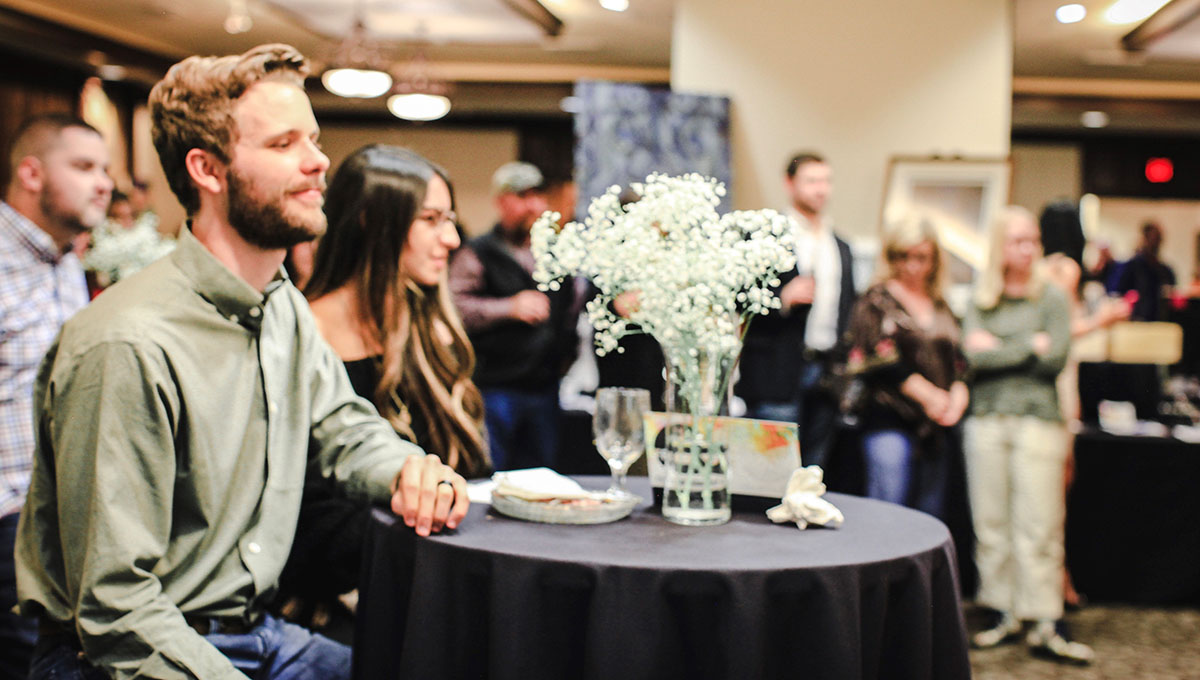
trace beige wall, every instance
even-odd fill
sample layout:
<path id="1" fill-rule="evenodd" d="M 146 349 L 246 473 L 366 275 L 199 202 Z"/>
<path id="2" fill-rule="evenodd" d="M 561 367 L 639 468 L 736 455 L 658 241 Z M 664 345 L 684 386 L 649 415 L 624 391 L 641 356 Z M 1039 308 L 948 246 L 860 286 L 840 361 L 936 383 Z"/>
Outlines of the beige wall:
<path id="1" fill-rule="evenodd" d="M 1057 199 L 1079 200 L 1082 192 L 1082 150 L 1078 144 L 1062 143 L 1014 143 L 1011 150 L 1012 166 L 1012 181 L 1011 202 L 1024 207 L 1039 215 L 1047 203 Z"/>
<path id="2" fill-rule="evenodd" d="M 1011 32 L 1009 3 L 1002 0 L 911 0 L 907 2 L 760 0 L 736 3 L 725 0 L 688 0 L 677 5 L 672 50 L 672 87 L 675 91 L 723 94 L 732 97 L 733 197 L 737 208 L 782 207 L 786 202 L 781 180 L 784 166 L 793 151 L 811 147 L 823 151 L 834 165 L 836 190 L 830 212 L 846 236 L 871 236 L 876 234 L 889 156 L 895 155 L 956 154 L 966 156 L 1006 156 L 1009 150 L 1011 99 Z"/>
<path id="3" fill-rule="evenodd" d="M 446 168 L 455 185 L 458 211 L 470 235 L 482 233 L 492 226 L 495 216 L 490 190 L 491 174 L 502 164 L 517 158 L 518 140 L 515 130 L 491 128 L 482 129 L 444 129 L 322 123 L 321 141 L 335 172 L 342 159 L 358 148 L 371 143 L 388 143 L 410 148 Z"/>

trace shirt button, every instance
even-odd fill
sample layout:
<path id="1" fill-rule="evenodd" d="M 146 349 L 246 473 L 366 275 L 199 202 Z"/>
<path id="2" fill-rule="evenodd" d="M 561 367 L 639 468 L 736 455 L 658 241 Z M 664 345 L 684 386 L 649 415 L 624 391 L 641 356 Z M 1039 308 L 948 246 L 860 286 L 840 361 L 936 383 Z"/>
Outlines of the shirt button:
<path id="1" fill-rule="evenodd" d="M 257 554 L 261 552 L 262 548 L 257 542 L 250 542 L 247 546 L 248 550 L 253 554 Z"/>
<path id="2" fill-rule="evenodd" d="M 236 323 L 239 321 L 239 317 L 235 314 L 230 314 L 228 318 L 232 322 Z"/>
<path id="3" fill-rule="evenodd" d="M 268 402 L 268 410 L 270 414 L 277 414 L 278 408 L 275 402 L 271 401 L 272 402 Z"/>
<path id="4" fill-rule="evenodd" d="M 260 316 L 261 312 L 260 308 L 255 307 L 250 309 L 248 313 L 251 317 L 256 318 Z"/>

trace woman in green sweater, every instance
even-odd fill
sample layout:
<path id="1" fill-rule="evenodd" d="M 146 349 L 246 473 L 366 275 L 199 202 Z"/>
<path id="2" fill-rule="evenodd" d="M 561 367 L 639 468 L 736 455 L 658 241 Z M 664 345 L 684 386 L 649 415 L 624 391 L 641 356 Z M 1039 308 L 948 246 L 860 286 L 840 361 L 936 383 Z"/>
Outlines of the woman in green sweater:
<path id="1" fill-rule="evenodd" d="M 1069 640 L 1062 623 L 1063 605 L 1062 577 L 1065 504 L 1063 479 L 1067 437 L 1058 406 L 1056 378 L 1066 362 L 1070 341 L 1070 312 L 1067 299 L 1057 287 L 1048 284 L 1041 257 L 1040 233 L 1034 217 L 1023 208 L 1006 208 L 993 227 L 988 267 L 981 275 L 974 300 L 964 324 L 964 350 L 975 379 L 964 437 L 969 489 L 977 541 L 976 560 L 980 575 L 979 603 L 994 610 L 987 628 L 971 638 L 975 647 L 990 647 L 1018 638 L 1024 621 L 1034 622 L 1026 638 L 1034 653 L 1065 661 L 1091 663 L 1092 648 Z"/>

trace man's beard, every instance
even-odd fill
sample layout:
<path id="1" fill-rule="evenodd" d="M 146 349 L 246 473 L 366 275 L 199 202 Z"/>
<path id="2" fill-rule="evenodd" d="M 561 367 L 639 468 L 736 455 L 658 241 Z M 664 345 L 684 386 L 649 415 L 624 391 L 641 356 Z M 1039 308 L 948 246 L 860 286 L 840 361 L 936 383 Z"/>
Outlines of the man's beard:
<path id="1" fill-rule="evenodd" d="M 71 204 L 65 198 L 59 185 L 47 177 L 46 183 L 39 199 L 41 213 L 51 221 L 76 234 L 90 231 L 104 220 L 104 213 L 96 211 L 96 219 L 88 221 L 85 217 L 83 212 L 86 208 L 72 211 L 68 209 L 64 210 L 62 206 Z"/>
<path id="2" fill-rule="evenodd" d="M 249 244 L 265 250 L 287 249 L 297 244 L 310 241 L 324 234 L 327 222 L 323 212 L 318 211 L 319 219 L 308 222 L 298 217 L 290 217 L 285 214 L 282 196 L 273 201 L 255 199 L 249 190 L 252 184 L 241 176 L 232 168 L 228 174 L 229 221 L 234 230 Z"/>

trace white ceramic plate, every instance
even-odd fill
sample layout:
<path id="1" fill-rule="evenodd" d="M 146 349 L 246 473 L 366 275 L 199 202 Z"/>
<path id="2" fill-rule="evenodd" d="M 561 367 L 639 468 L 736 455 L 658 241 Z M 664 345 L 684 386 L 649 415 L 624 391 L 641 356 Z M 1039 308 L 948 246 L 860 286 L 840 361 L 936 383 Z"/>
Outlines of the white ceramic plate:
<path id="1" fill-rule="evenodd" d="M 642 499 L 637 496 L 600 496 L 600 502 L 591 503 L 547 501 L 530 501 L 510 496 L 492 493 L 492 507 L 502 514 L 519 519 L 537 522 L 560 524 L 595 524 L 611 522 L 627 517 Z"/>

